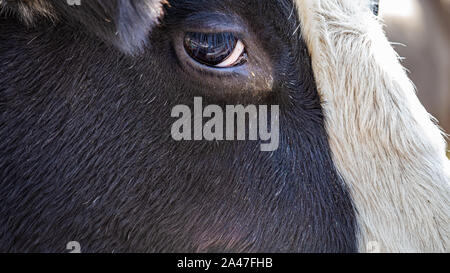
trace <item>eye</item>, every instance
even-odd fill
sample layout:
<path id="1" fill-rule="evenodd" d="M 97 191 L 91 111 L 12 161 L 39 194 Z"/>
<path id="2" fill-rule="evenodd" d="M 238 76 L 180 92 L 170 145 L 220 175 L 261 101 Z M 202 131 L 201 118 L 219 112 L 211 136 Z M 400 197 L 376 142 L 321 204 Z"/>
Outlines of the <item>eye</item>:
<path id="1" fill-rule="evenodd" d="M 225 68 L 238 66 L 244 64 L 247 60 L 247 56 L 243 42 L 230 33 L 207 33 L 189 32 L 185 34 L 184 41 L 184 47 L 189 56 L 199 63 L 212 67 Z"/>

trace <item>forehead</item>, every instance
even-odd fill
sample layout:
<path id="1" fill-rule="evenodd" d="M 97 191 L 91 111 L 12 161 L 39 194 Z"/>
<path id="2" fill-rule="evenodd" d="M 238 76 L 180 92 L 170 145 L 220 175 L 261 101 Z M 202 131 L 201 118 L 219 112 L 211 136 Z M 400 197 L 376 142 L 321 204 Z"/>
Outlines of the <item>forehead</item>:
<path id="1" fill-rule="evenodd" d="M 249 16 L 252 15 L 258 15 L 267 16 L 267 18 L 277 18 L 273 21 L 286 21 L 284 20 L 295 18 L 295 2 L 299 3 L 306 0 L 269 0 L 265 1 L 257 0 L 198 0 L 194 1 L 188 0 L 168 0 L 169 6 L 181 8 L 186 12 L 190 13 L 203 10 L 204 11 L 209 10 L 233 11 L 237 13 Z M 371 8 L 373 12 L 377 15 L 379 10 L 379 0 L 360 0 L 363 2 L 367 1 L 367 3 Z M 283 17 L 279 17 L 280 14 Z"/>
<path id="2" fill-rule="evenodd" d="M 195 1 L 183 0 L 171 0 L 169 6 L 172 8 L 179 9 L 180 15 L 183 13 L 195 13 L 203 11 L 228 12 L 232 12 L 245 17 L 250 16 L 250 17 L 257 16 L 278 19 L 271 22 L 275 23 L 277 21 L 282 21 L 293 18 L 294 12 L 294 4 L 293 0 L 278 0 L 274 1 L 248 0 L 199 0 Z M 281 15 L 284 17 L 275 17 L 275 15 L 279 16 Z"/>
<path id="3" fill-rule="evenodd" d="M 169 5 L 166 8 L 161 21 L 169 25 L 174 24 L 189 24 L 189 22 L 200 23 L 206 27 L 224 23 L 230 22 L 243 27 L 242 31 L 259 32 L 272 32 L 273 35 L 282 36 L 289 34 L 289 38 L 295 30 L 299 31 L 300 25 L 297 11 L 293 0 L 262 1 L 260 0 L 200 0 L 196 1 L 182 0 L 171 0 Z M 178 25 L 182 29 L 186 25 Z"/>

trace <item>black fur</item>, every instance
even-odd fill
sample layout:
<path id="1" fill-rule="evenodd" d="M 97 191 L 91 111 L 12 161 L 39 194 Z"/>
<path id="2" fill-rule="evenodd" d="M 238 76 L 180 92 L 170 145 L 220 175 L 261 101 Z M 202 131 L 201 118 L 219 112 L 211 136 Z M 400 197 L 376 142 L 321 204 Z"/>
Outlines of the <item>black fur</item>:
<path id="1" fill-rule="evenodd" d="M 64 19 L 55 24 L 42 20 L 29 30 L 13 17 L 0 18 L 0 252 L 64 252 L 68 241 L 79 241 L 83 252 L 351 252 L 357 251 L 355 212 L 345 185 L 340 179 L 331 159 L 320 101 L 315 85 L 308 52 L 297 28 L 298 22 L 291 1 L 230 0 L 216 1 L 173 0 L 165 9 L 165 15 L 148 36 L 141 36 L 149 27 L 146 20 L 134 19 L 135 13 L 128 14 L 121 25 L 125 28 L 137 27 L 137 34 L 122 35 L 118 44 L 113 30 L 103 26 L 97 13 L 81 13 L 73 15 L 73 7 L 60 6 L 56 9 Z M 209 93 L 182 68 L 173 49 L 172 34 L 183 29 L 183 20 L 195 12 L 218 12 L 240 17 L 246 24 L 247 31 L 254 34 L 274 66 L 274 83 L 269 96 L 255 99 L 255 103 L 280 104 L 280 148 L 273 153 L 260 152 L 258 141 L 209 142 L 203 141 L 173 141 L 170 135 L 170 110 L 177 104 L 192 104 L 194 95 Z M 231 95 L 223 100 L 204 95 L 204 104 L 235 102 Z M 118 1 L 119 7 L 108 6 L 105 10 L 117 17 L 117 10 L 135 1 Z M 144 39 L 148 39 L 140 54 L 135 49 Z M 135 52 L 134 56 L 122 53 L 118 48 Z"/>

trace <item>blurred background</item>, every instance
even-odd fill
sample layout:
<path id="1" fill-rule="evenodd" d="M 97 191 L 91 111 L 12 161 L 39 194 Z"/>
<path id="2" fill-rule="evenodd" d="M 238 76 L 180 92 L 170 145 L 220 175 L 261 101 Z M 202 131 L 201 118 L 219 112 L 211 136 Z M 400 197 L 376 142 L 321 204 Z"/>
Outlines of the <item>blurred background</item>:
<path id="1" fill-rule="evenodd" d="M 384 22 L 387 35 L 396 50 L 403 59 L 403 64 L 409 71 L 409 75 L 416 86 L 419 98 L 426 108 L 439 122 L 440 127 L 448 134 L 450 133 L 450 0 L 380 0 L 380 15 Z M 450 157 L 450 150 L 446 153 Z"/>

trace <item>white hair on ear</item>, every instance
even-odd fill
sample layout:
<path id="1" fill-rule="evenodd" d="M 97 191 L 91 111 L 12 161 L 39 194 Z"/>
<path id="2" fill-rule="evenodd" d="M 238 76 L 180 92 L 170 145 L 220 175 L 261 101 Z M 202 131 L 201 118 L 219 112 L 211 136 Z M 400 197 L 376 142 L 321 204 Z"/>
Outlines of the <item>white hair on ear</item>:
<path id="1" fill-rule="evenodd" d="M 0 13 L 4 10 L 8 11 L 8 6 L 15 6 L 15 11 L 19 14 L 22 21 L 27 24 L 32 24 L 36 19 L 35 17 L 38 15 L 54 20 L 55 16 L 53 8 L 51 4 L 46 0 L 0 0 Z"/>
<path id="2" fill-rule="evenodd" d="M 382 30 L 381 24 L 371 12 L 369 0 L 295 0 L 299 13 L 304 38 L 308 44 L 319 94 L 323 101 L 327 130 L 335 164 L 349 188 L 358 214 L 360 251 L 365 252 L 367 245 L 375 241 L 382 252 L 448 252 L 450 248 L 450 163 L 445 154 L 445 141 L 440 131 L 417 98 L 414 88 Z"/>

